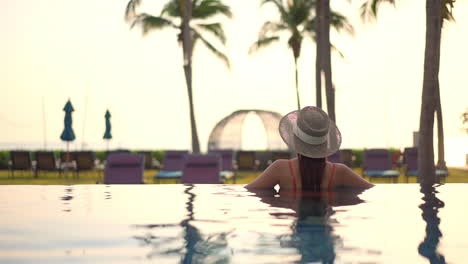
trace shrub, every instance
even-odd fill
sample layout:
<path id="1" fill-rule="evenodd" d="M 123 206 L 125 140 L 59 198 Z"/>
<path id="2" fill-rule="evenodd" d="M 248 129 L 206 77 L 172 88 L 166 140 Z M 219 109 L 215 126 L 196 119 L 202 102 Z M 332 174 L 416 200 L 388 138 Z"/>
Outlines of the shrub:
<path id="1" fill-rule="evenodd" d="M 0 151 L 0 169 L 8 169 L 8 165 L 10 158 L 9 151 Z"/>

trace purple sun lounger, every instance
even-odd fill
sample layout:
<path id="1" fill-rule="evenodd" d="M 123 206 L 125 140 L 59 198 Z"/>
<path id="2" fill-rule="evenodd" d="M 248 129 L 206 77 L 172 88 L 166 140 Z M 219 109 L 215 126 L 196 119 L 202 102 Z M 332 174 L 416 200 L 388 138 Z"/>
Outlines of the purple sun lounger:
<path id="1" fill-rule="evenodd" d="M 182 150 L 169 150 L 165 152 L 161 170 L 154 176 L 154 179 L 180 179 L 182 175 L 182 171 L 185 165 L 186 156 L 188 155 L 188 151 Z"/>
<path id="2" fill-rule="evenodd" d="M 341 152 L 339 150 L 337 151 L 331 155 L 327 157 L 327 159 L 329 162 L 336 163 L 343 163 L 342 160 L 341 156 Z"/>
<path id="3" fill-rule="evenodd" d="M 386 177 L 384 178 L 393 177 L 398 177 L 400 172 L 393 170 L 392 163 L 390 153 L 387 149 L 369 149 L 364 151 L 363 170 L 364 174 L 370 177 Z"/>
<path id="4" fill-rule="evenodd" d="M 144 183 L 143 178 L 144 166 L 145 162 L 145 158 L 143 154 L 123 153 L 113 153 L 108 155 L 104 171 L 104 184 L 140 184 Z"/>
<path id="5" fill-rule="evenodd" d="M 403 156 L 404 163 L 406 168 L 405 171 L 405 175 L 408 176 L 419 176 L 418 167 L 418 149 L 415 147 L 408 147 L 404 149 Z M 447 176 L 448 172 L 445 170 L 441 170 L 437 169 L 436 171 L 436 175 L 441 176 Z"/>
<path id="6" fill-rule="evenodd" d="M 186 161 L 181 180 L 183 184 L 216 184 L 221 182 L 221 178 L 220 174 L 221 170 L 221 158 L 219 154 L 212 154 L 201 155 L 197 154 L 188 155 Z"/>
<path id="7" fill-rule="evenodd" d="M 218 150 L 211 150 L 210 149 L 209 154 L 219 154 L 221 157 L 221 170 L 220 174 L 223 179 L 229 179 L 233 177 L 235 182 L 235 175 L 234 171 L 233 164 L 234 151 L 229 149 L 220 149 Z"/>

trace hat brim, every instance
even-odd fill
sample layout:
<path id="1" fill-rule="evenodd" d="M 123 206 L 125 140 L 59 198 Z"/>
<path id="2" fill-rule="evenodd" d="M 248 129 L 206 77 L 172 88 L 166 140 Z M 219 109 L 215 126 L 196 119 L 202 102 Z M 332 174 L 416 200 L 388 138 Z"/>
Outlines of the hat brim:
<path id="1" fill-rule="evenodd" d="M 293 133 L 293 128 L 298 118 L 299 111 L 295 110 L 282 117 L 279 124 L 279 132 L 282 139 L 287 144 L 289 148 L 302 155 L 307 157 L 316 158 L 322 158 L 327 157 L 339 150 L 342 140 L 341 134 L 335 123 L 331 120 L 329 120 L 329 128 L 327 136 L 327 139 L 324 143 L 316 145 L 309 144 L 303 141 L 299 138 Z"/>

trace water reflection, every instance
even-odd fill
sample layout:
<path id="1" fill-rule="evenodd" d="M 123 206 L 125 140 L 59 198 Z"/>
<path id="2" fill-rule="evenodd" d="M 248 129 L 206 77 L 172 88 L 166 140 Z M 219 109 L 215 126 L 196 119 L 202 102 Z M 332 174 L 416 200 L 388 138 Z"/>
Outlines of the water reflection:
<path id="1" fill-rule="evenodd" d="M 183 236 L 178 235 L 167 237 L 160 236 L 149 233 L 143 236 L 133 236 L 144 246 L 148 246 L 152 248 L 152 252 L 147 255 L 148 259 L 164 256 L 176 255 L 180 256 L 180 263 L 230 263 L 230 256 L 228 248 L 227 235 L 231 232 L 223 232 L 205 235 L 193 224 L 198 221 L 195 217 L 195 203 L 196 195 L 194 191 L 195 186 L 190 185 L 183 191 L 188 197 L 186 204 L 187 216 L 177 225 L 183 228 Z M 173 224 L 155 224 L 153 225 L 135 225 L 136 228 L 141 228 L 151 230 L 156 233 L 161 230 L 178 226 Z M 181 236 L 183 239 L 183 246 L 175 247 Z"/>
<path id="2" fill-rule="evenodd" d="M 299 263 L 334 263 L 336 255 L 335 250 L 335 245 L 342 240 L 334 231 L 332 224 L 336 223 L 336 220 L 332 218 L 336 207 L 348 205 L 355 205 L 364 202 L 358 195 L 365 191 L 362 189 L 350 189 L 346 190 L 339 190 L 335 192 L 313 193 L 306 193 L 297 196 L 288 194 L 279 194 L 274 191 L 254 191 L 255 194 L 260 197 L 261 201 L 268 204 L 273 207 L 292 209 L 292 212 L 278 213 L 271 213 L 274 217 L 282 218 L 294 215 L 295 219 L 291 227 L 292 234 L 288 235 L 284 235 L 280 237 L 280 246 L 284 248 L 295 248 L 300 255 Z"/>
<path id="3" fill-rule="evenodd" d="M 73 198 L 73 188 L 71 185 L 67 185 L 66 187 L 65 185 L 65 192 L 64 196 L 60 197 L 60 199 L 65 202 L 63 202 L 64 208 L 62 211 L 67 212 L 71 212 L 71 209 L 70 202 Z"/>
<path id="4" fill-rule="evenodd" d="M 106 190 L 107 189 L 104 193 L 105 197 L 105 200 L 110 200 L 112 197 L 111 190 L 110 192 L 111 188 L 110 186 L 112 185 L 105 185 Z"/>
<path id="5" fill-rule="evenodd" d="M 431 184 L 422 184 L 420 190 L 423 195 L 422 199 L 424 202 L 419 206 L 422 211 L 422 217 L 426 224 L 426 232 L 424 240 L 419 244 L 418 251 L 420 255 L 428 259 L 431 264 L 441 264 L 446 263 L 444 256 L 437 251 L 437 249 L 442 233 L 439 227 L 440 221 L 438 214 L 439 209 L 444 207 L 445 205 L 443 201 L 437 198 L 436 193 L 438 193 L 435 186 Z"/>

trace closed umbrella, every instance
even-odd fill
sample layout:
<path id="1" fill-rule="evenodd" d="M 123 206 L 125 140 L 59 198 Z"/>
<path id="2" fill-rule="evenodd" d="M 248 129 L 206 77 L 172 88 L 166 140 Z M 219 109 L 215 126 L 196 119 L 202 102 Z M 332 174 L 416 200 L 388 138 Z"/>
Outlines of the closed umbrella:
<path id="1" fill-rule="evenodd" d="M 103 138 L 104 139 L 107 141 L 107 151 L 108 149 L 109 140 L 112 139 L 111 130 L 111 126 L 110 119 L 111 115 L 109 111 L 110 110 L 106 110 L 105 117 L 105 132 Z"/>
<path id="2" fill-rule="evenodd" d="M 75 139 L 75 135 L 72 126 L 72 113 L 74 109 L 69 99 L 63 109 L 63 111 L 65 111 L 64 125 L 64 129 L 60 137 L 63 141 L 66 141 L 67 150 L 66 161 L 69 162 L 70 160 L 69 146 L 69 142 L 73 141 Z M 65 166 L 66 170 L 67 166 Z"/>

